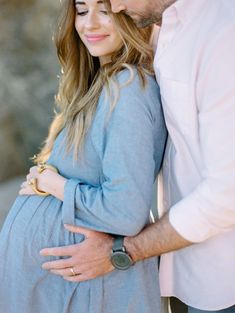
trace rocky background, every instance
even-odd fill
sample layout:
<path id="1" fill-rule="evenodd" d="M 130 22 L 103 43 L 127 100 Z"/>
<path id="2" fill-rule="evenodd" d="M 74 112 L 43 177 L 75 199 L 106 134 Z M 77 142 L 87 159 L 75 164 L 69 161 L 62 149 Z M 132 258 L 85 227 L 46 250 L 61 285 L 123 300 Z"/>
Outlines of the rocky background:
<path id="1" fill-rule="evenodd" d="M 24 175 L 31 164 L 29 158 L 35 154 L 47 133 L 48 125 L 53 115 L 53 110 L 54 98 L 57 88 L 59 68 L 54 47 L 52 40 L 53 32 L 56 26 L 56 21 L 60 4 L 60 0 L 0 0 L 0 198 L 0 220 L 11 198 L 13 198 L 18 187 L 19 179 L 17 179 L 15 184 L 10 180 L 20 175 Z M 8 203 L 5 205 L 4 199 Z"/>

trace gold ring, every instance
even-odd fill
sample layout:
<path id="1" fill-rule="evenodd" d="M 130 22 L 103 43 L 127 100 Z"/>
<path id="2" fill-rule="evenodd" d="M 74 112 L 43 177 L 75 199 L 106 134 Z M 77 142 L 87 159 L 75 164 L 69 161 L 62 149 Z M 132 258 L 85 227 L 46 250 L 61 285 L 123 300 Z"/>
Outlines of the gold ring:
<path id="1" fill-rule="evenodd" d="M 28 180 L 28 185 L 30 185 L 32 189 L 35 193 L 36 194 L 42 196 L 46 196 L 50 195 L 50 193 L 39 190 L 37 186 L 37 180 L 36 178 L 32 178 Z M 44 170 L 49 169 L 57 173 L 58 173 L 58 170 L 53 166 L 49 164 L 43 163 L 39 163 L 37 166 L 37 170 L 40 175 Z"/>
<path id="2" fill-rule="evenodd" d="M 50 195 L 50 193 L 42 191 L 37 188 L 37 178 L 31 178 L 28 183 L 31 187 L 34 192 L 38 195 L 42 196 L 46 196 Z"/>
<path id="3" fill-rule="evenodd" d="M 70 267 L 69 269 L 72 274 L 72 276 L 76 276 L 76 274 L 73 268 L 74 267 Z"/>
<path id="4" fill-rule="evenodd" d="M 32 177 L 31 180 L 30 178 L 27 182 L 28 185 L 32 186 L 34 183 L 33 179 L 34 180 Z"/>
<path id="5" fill-rule="evenodd" d="M 39 163 L 37 166 L 38 173 L 41 174 L 44 170 L 49 169 L 57 173 L 58 173 L 58 170 L 53 166 L 49 164 L 45 163 Z"/>

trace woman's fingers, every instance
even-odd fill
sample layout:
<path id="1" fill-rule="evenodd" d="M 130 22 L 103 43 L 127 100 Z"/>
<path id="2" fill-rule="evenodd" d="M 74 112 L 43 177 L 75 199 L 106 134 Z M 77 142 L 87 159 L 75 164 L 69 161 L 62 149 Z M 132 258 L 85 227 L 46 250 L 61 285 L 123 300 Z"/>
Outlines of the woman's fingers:
<path id="1" fill-rule="evenodd" d="M 28 183 L 28 181 L 24 181 L 21 185 L 20 187 L 19 194 L 20 195 L 34 195 L 34 193 L 32 189 Z"/>
<path id="2" fill-rule="evenodd" d="M 37 166 L 34 166 L 30 168 L 29 173 L 33 175 L 38 174 L 38 170 Z"/>

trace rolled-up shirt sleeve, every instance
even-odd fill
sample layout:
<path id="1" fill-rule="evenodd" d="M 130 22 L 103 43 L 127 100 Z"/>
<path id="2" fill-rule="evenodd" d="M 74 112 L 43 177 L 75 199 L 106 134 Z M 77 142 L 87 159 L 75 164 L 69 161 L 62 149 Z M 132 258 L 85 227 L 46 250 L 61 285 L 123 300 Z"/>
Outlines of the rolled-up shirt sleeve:
<path id="1" fill-rule="evenodd" d="M 198 80 L 195 87 L 198 107 L 197 107 L 200 149 L 203 164 L 202 179 L 201 183 L 187 196 L 172 207 L 169 214 L 170 222 L 177 232 L 191 242 L 200 242 L 221 233 L 234 229 L 235 225 L 235 56 L 235 26 L 231 26 L 226 29 L 222 30 L 215 40 L 209 44 L 210 49 L 205 53 L 198 71 Z"/>
<path id="2" fill-rule="evenodd" d="M 141 89 L 139 78 L 135 77 L 133 82 L 129 85 L 121 88 L 118 101 L 114 109 L 107 122 L 100 134 L 96 134 L 96 136 L 102 137 L 102 151 L 101 155 L 102 169 L 102 180 L 99 186 L 90 185 L 75 179 L 69 179 L 66 184 L 65 191 L 64 206 L 70 206 L 71 210 L 75 210 L 76 224 L 101 231 L 115 234 L 128 235 L 135 235 L 142 229 L 149 219 L 153 187 L 156 172 L 160 164 L 164 148 L 166 133 L 161 108 L 159 97 L 159 92 L 156 83 L 153 78 L 148 79 L 148 85 L 145 89 Z M 155 142 L 158 141 L 158 160 L 156 164 Z M 151 95 L 147 92 L 153 88 L 155 88 Z M 101 148 L 97 146 L 97 151 Z M 93 145 L 97 145 L 96 141 Z"/>

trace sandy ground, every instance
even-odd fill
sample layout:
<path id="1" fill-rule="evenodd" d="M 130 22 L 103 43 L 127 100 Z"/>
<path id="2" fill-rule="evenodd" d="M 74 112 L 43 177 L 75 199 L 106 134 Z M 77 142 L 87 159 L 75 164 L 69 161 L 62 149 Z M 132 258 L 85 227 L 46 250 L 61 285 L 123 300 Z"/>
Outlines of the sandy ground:
<path id="1" fill-rule="evenodd" d="M 0 228 L 1 228 L 7 214 L 18 193 L 19 187 L 24 178 L 22 177 L 17 177 L 2 183 L 0 183 Z"/>

